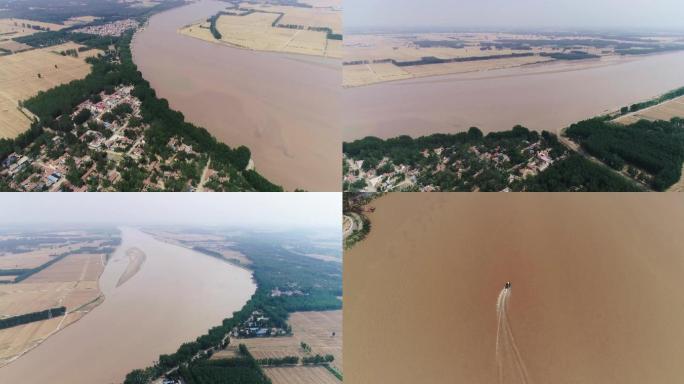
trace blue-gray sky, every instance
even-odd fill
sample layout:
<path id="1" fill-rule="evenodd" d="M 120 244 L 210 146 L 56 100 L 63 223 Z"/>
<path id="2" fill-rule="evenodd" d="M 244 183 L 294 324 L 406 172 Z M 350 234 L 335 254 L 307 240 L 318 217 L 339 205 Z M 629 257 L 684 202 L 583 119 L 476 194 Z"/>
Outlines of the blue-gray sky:
<path id="1" fill-rule="evenodd" d="M 238 225 L 279 229 L 325 227 L 341 229 L 342 207 L 342 193 L 74 193 L 45 193 L 41 194 L 23 193 L 2 193 L 0 197 L 1 226 L 20 224 L 118 224 L 137 225 L 158 224 L 181 225 Z"/>
<path id="2" fill-rule="evenodd" d="M 533 28 L 646 29 L 684 30 L 684 0 L 679 0 L 344 0 L 344 23 L 347 30 L 378 28 L 387 29 L 436 27 L 441 28 L 489 27 Z"/>

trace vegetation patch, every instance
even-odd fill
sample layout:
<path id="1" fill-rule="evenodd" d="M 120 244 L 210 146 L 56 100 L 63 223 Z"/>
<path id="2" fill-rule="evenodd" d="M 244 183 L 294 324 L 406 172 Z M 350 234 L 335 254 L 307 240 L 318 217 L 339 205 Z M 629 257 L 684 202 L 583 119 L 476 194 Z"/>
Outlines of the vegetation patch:
<path id="1" fill-rule="evenodd" d="M 681 177 L 682 163 L 684 163 L 684 119 L 674 118 L 670 121 L 651 121 L 642 120 L 630 125 L 621 125 L 612 123 L 603 118 L 596 118 L 577 123 L 570 126 L 564 133 L 570 138 L 580 144 L 582 148 L 615 170 L 626 173 L 649 185 L 655 190 L 662 191 L 678 181 Z"/>

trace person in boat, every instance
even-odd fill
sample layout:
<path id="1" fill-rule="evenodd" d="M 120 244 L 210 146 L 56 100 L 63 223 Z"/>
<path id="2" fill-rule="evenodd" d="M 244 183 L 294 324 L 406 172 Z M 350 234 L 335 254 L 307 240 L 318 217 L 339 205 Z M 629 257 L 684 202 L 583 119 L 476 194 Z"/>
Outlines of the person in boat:
<path id="1" fill-rule="evenodd" d="M 507 283 L 506 281 L 505 288 L 506 289 L 510 289 L 511 287 L 511 283 L 509 280 Z"/>

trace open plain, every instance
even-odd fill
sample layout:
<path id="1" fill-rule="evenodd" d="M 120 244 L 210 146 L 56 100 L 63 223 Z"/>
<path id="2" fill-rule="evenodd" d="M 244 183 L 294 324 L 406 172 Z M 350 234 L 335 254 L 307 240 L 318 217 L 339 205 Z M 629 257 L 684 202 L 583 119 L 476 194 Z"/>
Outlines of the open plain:
<path id="1" fill-rule="evenodd" d="M 546 33 L 470 32 L 448 33 L 423 33 L 346 34 L 344 44 L 344 85 L 350 87 L 367 85 L 388 81 L 473 72 L 478 72 L 548 63 L 555 61 L 575 61 L 590 66 L 593 61 L 613 58 L 638 52 L 638 54 L 668 52 L 684 49 L 684 45 L 677 35 L 633 37 L 635 36 Z"/>

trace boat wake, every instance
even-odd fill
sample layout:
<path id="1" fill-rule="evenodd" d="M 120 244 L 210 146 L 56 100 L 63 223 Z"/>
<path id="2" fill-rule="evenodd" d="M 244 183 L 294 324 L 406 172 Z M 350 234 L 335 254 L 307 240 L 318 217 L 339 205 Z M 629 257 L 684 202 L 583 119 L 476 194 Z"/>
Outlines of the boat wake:
<path id="1" fill-rule="evenodd" d="M 525 384 L 530 383 L 528 372 L 523 360 L 512 331 L 508 316 L 508 304 L 511 294 L 511 288 L 503 288 L 499 295 L 496 303 L 497 315 L 496 356 L 496 361 L 498 372 L 498 384 L 505 384 L 518 383 Z"/>

